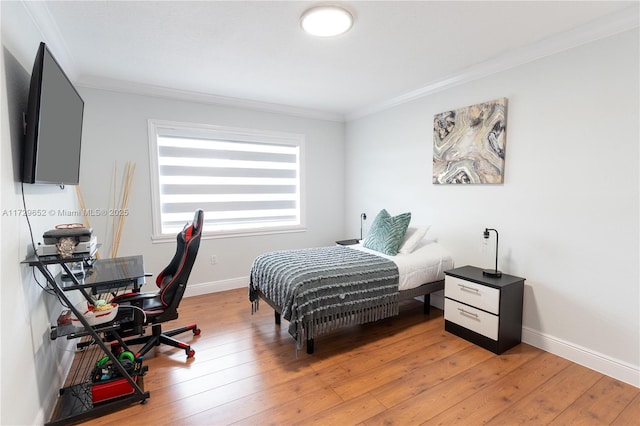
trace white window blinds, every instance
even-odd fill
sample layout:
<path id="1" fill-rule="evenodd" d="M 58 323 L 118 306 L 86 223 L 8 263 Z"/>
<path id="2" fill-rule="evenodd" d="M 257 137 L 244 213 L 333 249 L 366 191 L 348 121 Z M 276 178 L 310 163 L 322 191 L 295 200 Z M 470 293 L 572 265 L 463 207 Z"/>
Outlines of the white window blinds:
<path id="1" fill-rule="evenodd" d="M 157 178 L 155 207 L 157 211 L 156 235 L 176 234 L 193 216 L 195 209 L 202 208 L 205 213 L 204 232 L 223 234 L 281 230 L 301 226 L 301 159 L 303 139 L 302 135 L 265 132 L 209 126 L 183 125 L 150 121 L 151 157 Z"/>

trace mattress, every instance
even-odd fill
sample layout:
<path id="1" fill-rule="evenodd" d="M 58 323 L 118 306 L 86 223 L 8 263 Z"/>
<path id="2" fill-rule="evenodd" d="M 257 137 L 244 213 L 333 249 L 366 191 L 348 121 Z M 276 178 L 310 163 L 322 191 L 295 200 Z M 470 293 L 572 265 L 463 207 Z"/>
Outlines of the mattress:
<path id="1" fill-rule="evenodd" d="M 411 253 L 399 253 L 395 256 L 391 256 L 363 247 L 362 243 L 346 246 L 352 249 L 359 250 L 383 257 L 392 261 L 397 265 L 399 273 L 399 291 L 412 289 L 423 284 L 444 279 L 444 271 L 454 268 L 454 262 L 451 253 L 436 241 L 432 239 L 423 239 Z"/>

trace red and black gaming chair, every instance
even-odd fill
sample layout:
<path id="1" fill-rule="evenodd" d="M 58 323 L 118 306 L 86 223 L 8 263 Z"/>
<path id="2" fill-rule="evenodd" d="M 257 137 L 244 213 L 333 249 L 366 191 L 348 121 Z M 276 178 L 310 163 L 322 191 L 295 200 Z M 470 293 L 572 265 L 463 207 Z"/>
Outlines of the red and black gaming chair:
<path id="1" fill-rule="evenodd" d="M 124 341 L 128 345 L 145 344 L 136 354 L 136 358 L 144 356 L 150 349 L 161 344 L 165 344 L 185 350 L 188 358 L 194 357 L 195 352 L 189 345 L 171 337 L 190 330 L 196 335 L 200 335 L 200 330 L 195 323 L 179 328 L 163 332 L 161 328 L 162 323 L 178 318 L 178 307 L 183 297 L 189 276 L 196 258 L 200 242 L 204 218 L 204 212 L 200 209 L 195 212 L 193 222 L 187 225 L 177 236 L 177 247 L 175 255 L 167 267 L 156 277 L 156 283 L 159 288 L 158 293 L 129 293 L 117 296 L 112 301 L 120 305 L 124 310 L 128 306 L 134 306 L 142 310 L 144 314 L 135 308 L 134 320 L 129 323 L 122 324 L 119 333 L 122 337 L 126 337 L 143 333 L 146 326 L 151 325 L 153 333 Z"/>

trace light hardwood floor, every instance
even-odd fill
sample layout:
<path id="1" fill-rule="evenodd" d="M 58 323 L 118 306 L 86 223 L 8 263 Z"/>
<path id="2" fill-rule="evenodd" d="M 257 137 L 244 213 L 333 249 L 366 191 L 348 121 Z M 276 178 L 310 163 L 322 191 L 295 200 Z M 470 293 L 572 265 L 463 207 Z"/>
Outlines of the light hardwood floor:
<path id="1" fill-rule="evenodd" d="M 308 355 L 302 350 L 296 358 L 294 341 L 288 334 L 286 320 L 279 327 L 274 324 L 273 311 L 263 302 L 257 314 L 251 315 L 246 288 L 230 291 L 183 299 L 176 325 L 197 321 L 203 332 L 197 337 L 188 332 L 180 336 L 196 350 L 195 358 L 187 360 L 184 351 L 161 346 L 145 361 L 150 369 L 145 377 L 145 388 L 151 395 L 146 404 L 139 404 L 84 423 L 92 426 L 141 424 L 158 425 L 292 425 L 296 424 L 349 425 L 490 424 L 494 425 L 529 424 L 636 425 L 640 418 L 640 389 L 634 387 L 523 343 L 498 356 L 444 331 L 443 312 L 434 308 L 429 316 L 422 315 L 422 302 L 404 301 L 399 316 L 367 325 L 351 327 L 316 339 L 316 354 Z"/>

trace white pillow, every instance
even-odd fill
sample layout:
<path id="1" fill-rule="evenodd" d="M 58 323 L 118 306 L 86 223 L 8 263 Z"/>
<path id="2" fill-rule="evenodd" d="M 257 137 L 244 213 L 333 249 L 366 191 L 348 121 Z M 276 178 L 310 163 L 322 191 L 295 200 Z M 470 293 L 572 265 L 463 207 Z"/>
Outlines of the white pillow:
<path id="1" fill-rule="evenodd" d="M 430 224 L 425 226 L 412 226 L 408 227 L 403 240 L 399 248 L 398 253 L 406 254 L 410 253 L 415 249 L 418 244 L 425 236 L 430 228 Z"/>

